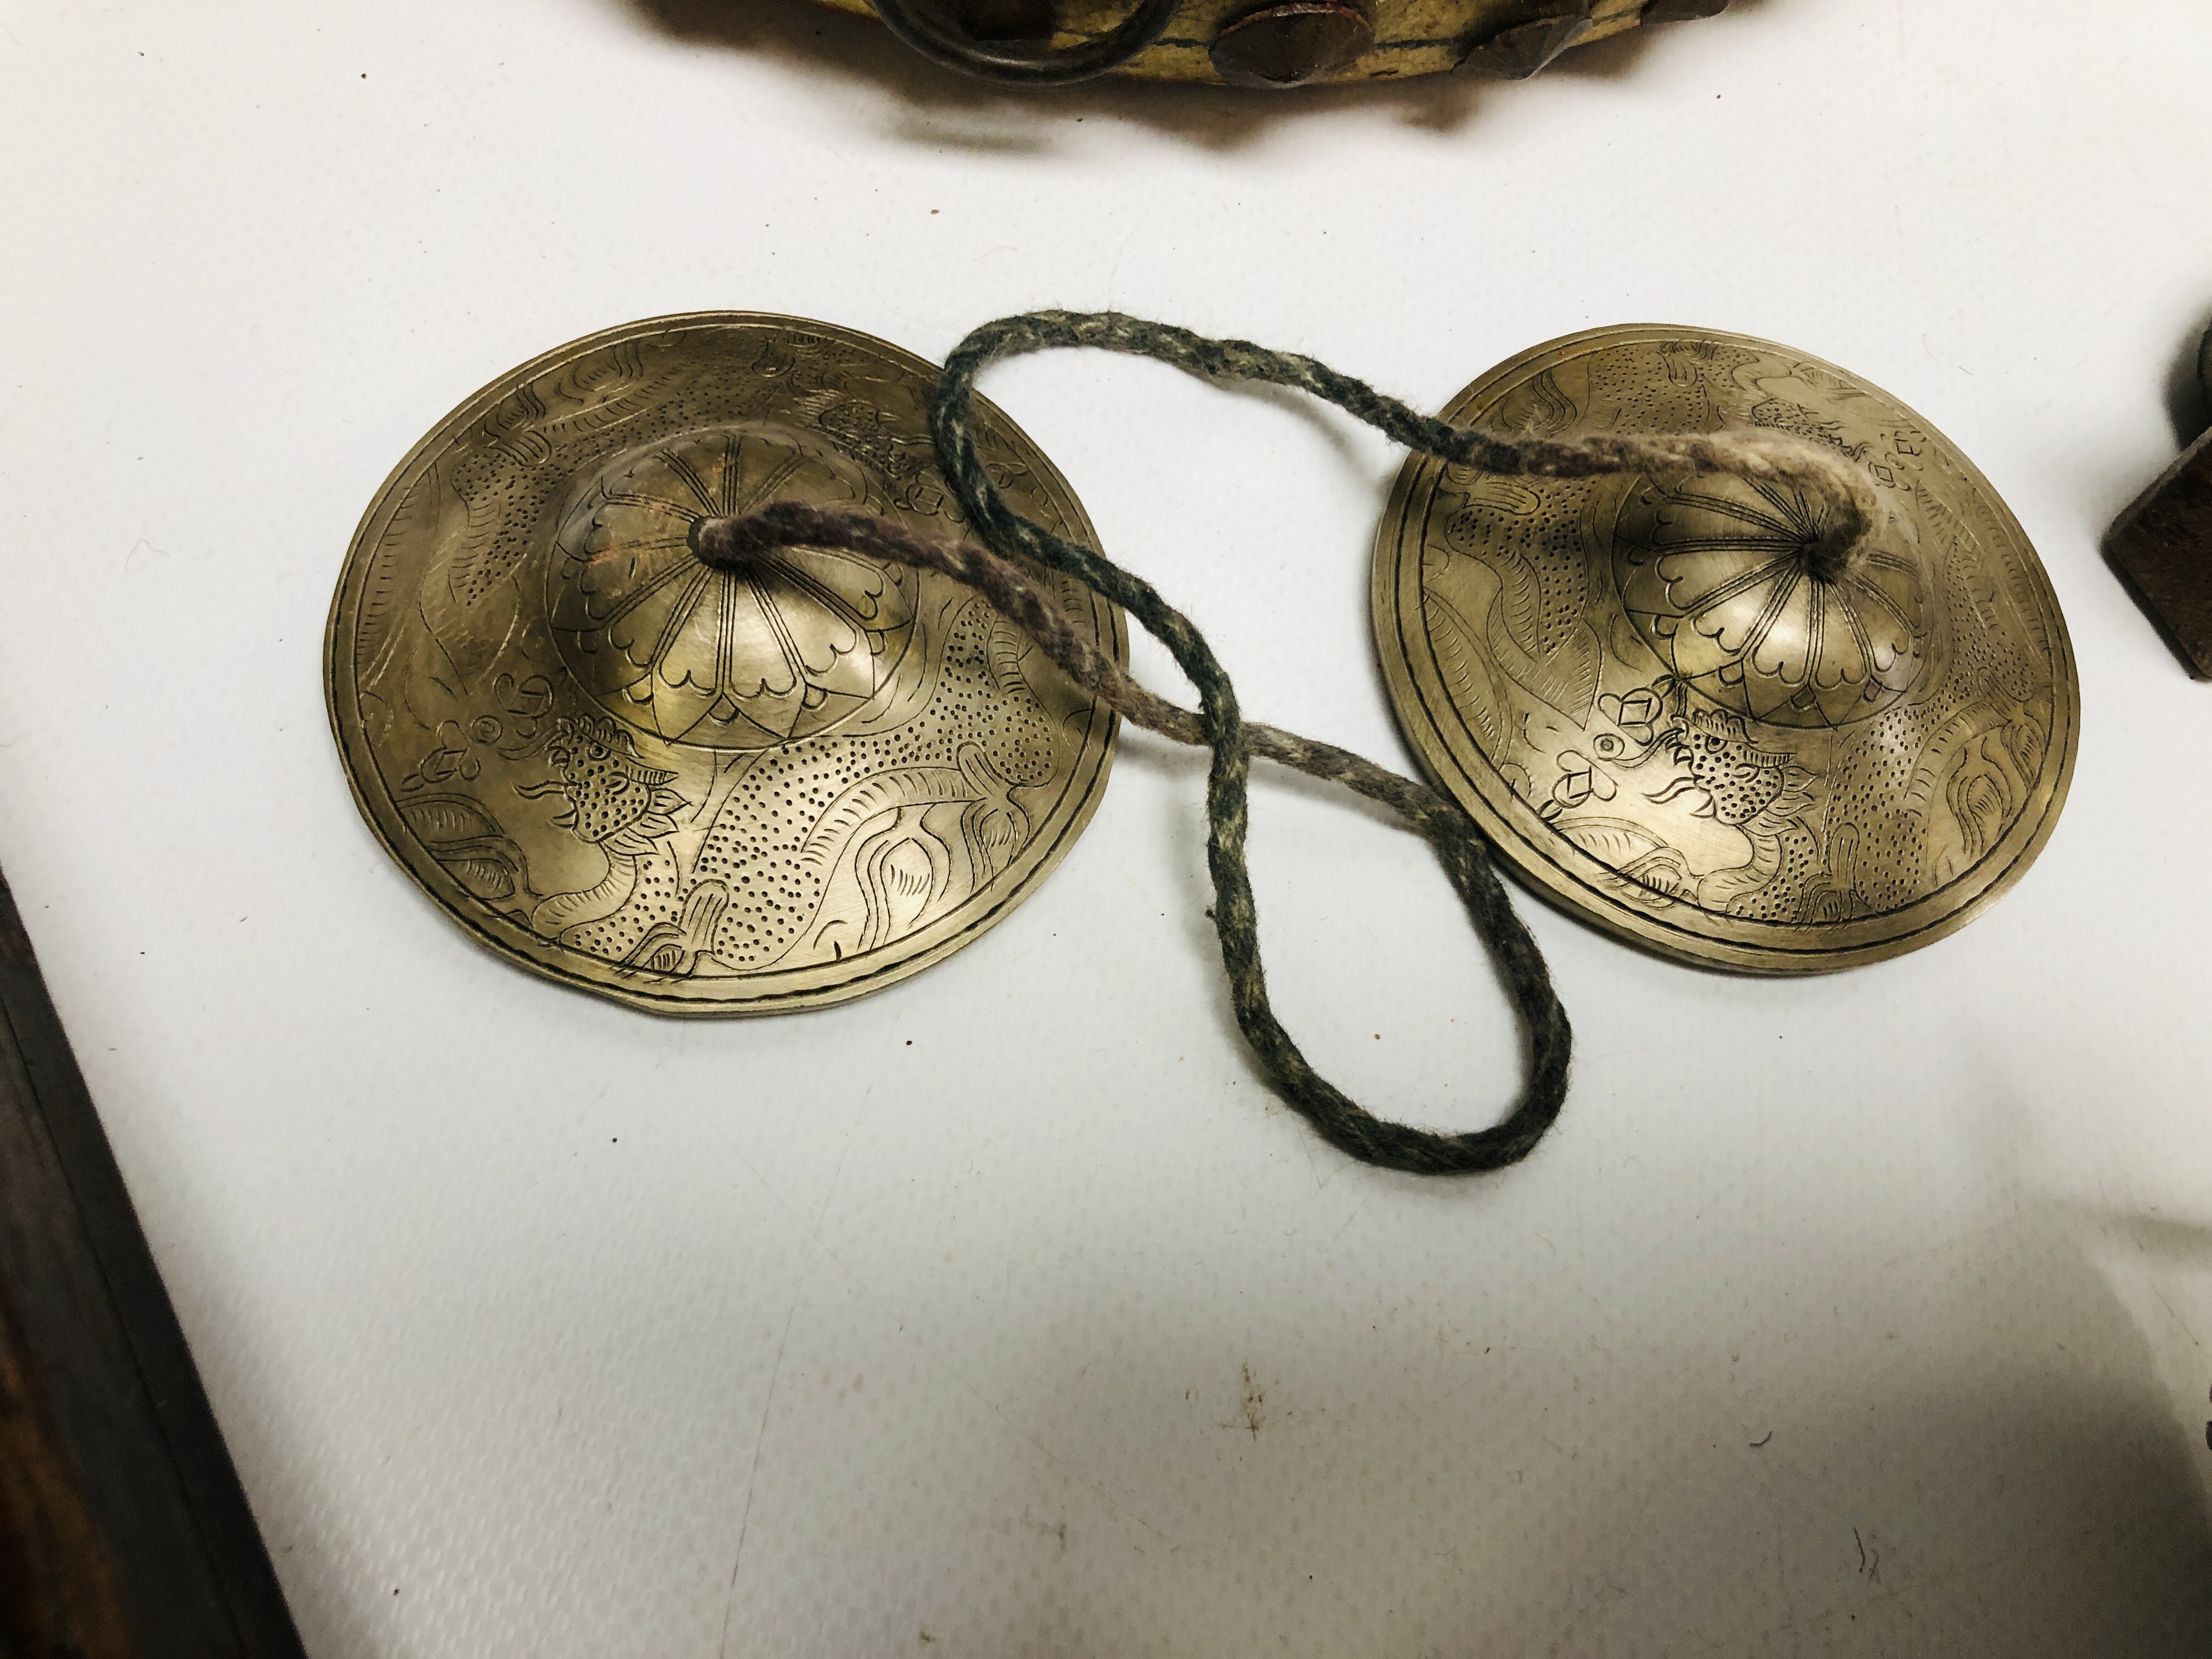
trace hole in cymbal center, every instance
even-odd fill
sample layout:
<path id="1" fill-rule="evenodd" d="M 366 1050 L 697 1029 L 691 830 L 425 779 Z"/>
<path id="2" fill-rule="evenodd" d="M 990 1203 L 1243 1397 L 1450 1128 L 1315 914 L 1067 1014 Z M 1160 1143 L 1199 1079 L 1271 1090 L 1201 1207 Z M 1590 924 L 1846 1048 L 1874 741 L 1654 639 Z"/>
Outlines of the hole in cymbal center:
<path id="1" fill-rule="evenodd" d="M 1839 584 L 1858 573 L 1867 562 L 1868 550 L 1864 539 L 1853 525 L 1832 514 L 1814 538 L 1803 547 L 1802 556 L 1807 571 L 1817 580 L 1832 584 Z"/>
<path id="2" fill-rule="evenodd" d="M 714 570 L 740 575 L 757 575 L 775 563 L 772 550 L 756 537 L 740 533 L 738 519 L 720 516 L 699 519 L 691 523 L 685 534 L 686 545 L 701 563 Z"/>

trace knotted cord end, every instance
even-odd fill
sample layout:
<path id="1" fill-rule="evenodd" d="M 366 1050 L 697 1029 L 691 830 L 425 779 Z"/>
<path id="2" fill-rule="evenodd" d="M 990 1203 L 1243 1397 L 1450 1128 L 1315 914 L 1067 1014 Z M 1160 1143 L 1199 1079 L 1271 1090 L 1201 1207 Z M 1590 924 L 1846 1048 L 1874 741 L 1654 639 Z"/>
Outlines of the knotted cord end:
<path id="1" fill-rule="evenodd" d="M 775 502 L 744 515 L 702 518 L 693 521 L 686 533 L 686 544 L 701 562 L 716 570 L 748 574 L 767 564 L 776 549 L 805 543 L 819 527 L 825 515 L 801 502 Z"/>
<path id="2" fill-rule="evenodd" d="M 1796 489 L 1820 501 L 1827 510 L 1819 515 L 1819 538 L 1805 550 L 1805 565 L 1811 574 L 1825 582 L 1839 583 L 1859 573 L 1868 562 L 1886 514 L 1867 474 L 1839 452 L 1809 440 L 1778 433 L 1731 433 L 1717 434 L 1709 440 L 1724 469 L 1753 482 L 1770 482 Z"/>

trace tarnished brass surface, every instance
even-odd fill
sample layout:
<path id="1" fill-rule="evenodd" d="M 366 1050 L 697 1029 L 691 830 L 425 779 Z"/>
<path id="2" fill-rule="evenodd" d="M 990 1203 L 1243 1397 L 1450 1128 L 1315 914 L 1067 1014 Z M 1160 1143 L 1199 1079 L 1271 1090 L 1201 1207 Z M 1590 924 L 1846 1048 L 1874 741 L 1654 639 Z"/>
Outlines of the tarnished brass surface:
<path id="1" fill-rule="evenodd" d="M 641 322 L 575 342 L 509 374 L 450 415 L 398 467 L 361 523 L 342 575 L 326 637 L 326 696 L 354 793 L 380 839 L 440 907 L 497 952 L 556 979 L 665 1012 L 764 1012 L 836 1003 L 890 983 L 957 950 L 1002 918 L 1063 856 L 1095 809 L 1111 763 L 1115 718 L 1075 691 L 1020 632 L 951 580 L 834 552 L 793 550 L 764 577 L 708 571 L 684 544 L 690 522 L 781 500 L 876 509 L 948 535 L 962 524 L 937 471 L 923 415 L 936 370 L 881 341 L 799 319 L 709 313 Z M 1066 482 L 1011 422 L 982 404 L 985 450 L 1016 508 L 1072 538 L 1093 534 Z M 1061 578 L 1061 597 L 1126 661 L 1119 611 Z"/>
<path id="2" fill-rule="evenodd" d="M 1833 367 L 1769 342 L 1690 330 L 1640 326 L 1600 330 L 1542 346 L 1493 371 L 1449 404 L 1447 418 L 1512 435 L 1773 428 L 1834 446 L 1867 469 L 1889 510 L 1875 557 L 1863 571 L 1832 586 L 1805 568 L 1818 520 L 1802 498 L 1725 477 L 1637 477 L 1571 483 L 1499 477 L 1418 458 L 1401 472 L 1378 538 L 1371 589 L 1378 647 L 1400 723 L 1421 758 L 1537 889 L 1613 932 L 1691 963 L 1765 973 L 1822 971 L 1892 957 L 1954 932 L 2019 878 L 2048 836 L 2062 806 L 2075 757 L 2079 696 L 2068 633 L 2046 576 L 2017 521 L 1973 466 L 1905 406 Z"/>
<path id="3" fill-rule="evenodd" d="M 1722 9 L 1709 0 L 1686 8 L 1680 0 L 1347 0 L 1367 15 L 1373 33 L 1361 52 L 1346 61 L 1317 61 L 1310 73 L 1287 80 L 1272 65 L 1264 75 L 1225 73 L 1212 55 L 1226 29 L 1269 9 L 1267 0 L 1187 0 L 1165 37 L 1115 72 L 1138 78 L 1171 82 L 1293 84 L 1404 77 L 1449 71 L 1462 66 L 1514 78 L 1534 72 L 1560 50 L 1595 41 L 1650 21 L 1673 21 Z M 1129 15 L 1132 0 L 1054 0 L 1057 25 L 1051 40 L 1062 48 L 1107 35 Z M 871 0 L 817 0 L 833 9 L 873 17 Z M 931 0 L 957 15 L 963 5 L 981 11 L 981 0 Z"/>

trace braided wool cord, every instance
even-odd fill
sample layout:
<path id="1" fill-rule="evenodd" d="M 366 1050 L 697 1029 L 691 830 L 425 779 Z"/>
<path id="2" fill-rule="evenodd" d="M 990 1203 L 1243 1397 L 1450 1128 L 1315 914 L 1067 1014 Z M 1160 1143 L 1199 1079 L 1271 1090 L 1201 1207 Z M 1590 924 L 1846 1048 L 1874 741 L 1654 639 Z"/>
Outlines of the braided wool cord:
<path id="1" fill-rule="evenodd" d="M 1863 559 L 1876 511 L 1865 481 L 1816 447 L 1792 439 L 1731 434 L 1526 441 L 1501 439 L 1432 419 L 1310 359 L 1110 313 L 1042 313 L 1003 319 L 974 331 L 946 361 L 931 412 L 939 461 L 966 514 L 989 548 L 926 537 L 887 517 L 783 503 L 694 526 L 690 544 L 701 560 L 721 568 L 747 568 L 787 545 L 835 546 L 945 574 L 977 591 L 1040 645 L 1070 678 L 1134 723 L 1181 742 L 1209 747 L 1208 865 L 1216 896 L 1213 915 L 1237 1020 L 1271 1084 L 1327 1140 L 1358 1161 L 1422 1175 L 1465 1174 L 1498 1170 L 1526 1158 L 1559 1116 L 1567 1086 L 1572 1032 L 1538 945 L 1514 911 L 1480 830 L 1461 808 L 1433 791 L 1340 749 L 1243 719 L 1231 681 L 1200 632 L 1141 577 L 1012 512 L 988 474 L 971 431 L 975 379 L 991 362 L 1033 350 L 1082 346 L 1148 356 L 1212 379 L 1268 380 L 1322 397 L 1408 447 L 1486 471 L 1562 477 L 1638 471 L 1729 471 L 1809 490 L 1829 501 L 1829 539 L 1808 556 L 1816 572 L 1841 573 Z M 1316 1073 L 1276 1017 L 1268 1000 L 1246 855 L 1250 760 L 1256 755 L 1346 787 L 1391 807 L 1428 841 L 1498 966 L 1528 1036 L 1528 1077 L 1515 1109 L 1494 1127 L 1461 1133 L 1427 1130 L 1376 1117 Z M 1067 574 L 1122 607 L 1167 647 L 1200 696 L 1198 712 L 1183 709 L 1142 687 L 1083 635 L 1026 562 Z"/>

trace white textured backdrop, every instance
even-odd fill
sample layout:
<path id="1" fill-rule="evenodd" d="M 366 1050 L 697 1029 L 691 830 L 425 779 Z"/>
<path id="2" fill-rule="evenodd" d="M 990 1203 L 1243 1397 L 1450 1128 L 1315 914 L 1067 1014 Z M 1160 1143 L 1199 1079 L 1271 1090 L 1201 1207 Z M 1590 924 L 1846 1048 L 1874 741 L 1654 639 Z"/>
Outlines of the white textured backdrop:
<path id="1" fill-rule="evenodd" d="M 2211 13 L 2195 0 L 1771 0 L 1591 50 L 1527 86 L 1438 83 L 1280 98 L 1121 87 L 1030 99 L 981 94 L 797 0 L 453 0 L 0 5 L 0 847 L 310 1649 L 318 1656 L 2201 1653 L 2212 1647 L 2210 1021 L 2211 690 L 2185 679 L 2100 560 L 2096 538 L 2193 418 L 2176 368 L 2212 308 Z M 1083 843 L 1018 915 L 955 960 L 860 1005 L 780 1021 L 674 1025 L 562 991 L 481 954 L 415 893 L 355 815 L 323 717 L 318 646 L 356 517 L 411 442 L 479 384 L 562 340 L 636 316 L 714 306 L 814 314 L 939 356 L 977 321 L 1042 304 L 1122 308 L 1311 352 L 1431 406 L 1520 348 L 1588 325 L 1682 320 L 1779 338 L 1851 368 L 1911 402 L 1983 466 L 2037 540 L 2072 627 L 2083 680 L 2082 757 L 2067 816 L 2028 879 L 1960 936 L 1886 966 L 1795 984 L 1710 977 L 1650 959 L 1530 903 L 1581 1036 L 1568 1114 L 1532 1163 L 1498 1179 L 1436 1186 L 1346 1164 L 1267 1097 L 1234 1036 L 1205 923 L 1198 759 L 1135 738 Z M 1105 358 L 1061 356 L 997 371 L 988 387 L 1070 474 L 1108 543 L 1207 627 L 1256 714 L 1403 763 L 1367 642 L 1367 544 L 1397 457 L 1335 417 Z M 1491 975 L 1416 842 L 1322 794 L 1265 782 L 1255 811 L 1262 918 L 1283 1012 L 1322 1066 L 1381 1109 L 1472 1125 L 1507 1098 L 1516 1040 Z"/>

